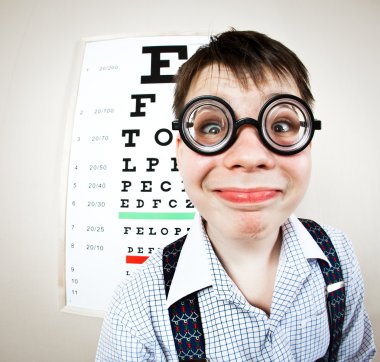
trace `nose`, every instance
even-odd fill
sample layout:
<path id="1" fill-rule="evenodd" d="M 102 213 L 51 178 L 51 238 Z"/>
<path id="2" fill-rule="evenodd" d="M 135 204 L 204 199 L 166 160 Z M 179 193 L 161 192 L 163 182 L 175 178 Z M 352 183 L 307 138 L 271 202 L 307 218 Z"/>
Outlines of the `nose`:
<path id="1" fill-rule="evenodd" d="M 225 151 L 224 159 L 224 163 L 227 168 L 234 169 L 240 168 L 245 171 L 251 171 L 255 169 L 272 169 L 275 165 L 275 154 L 265 147 L 260 138 L 257 128 L 249 124 L 245 124 L 240 127 L 237 133 L 236 139 L 233 145 L 229 149 Z"/>

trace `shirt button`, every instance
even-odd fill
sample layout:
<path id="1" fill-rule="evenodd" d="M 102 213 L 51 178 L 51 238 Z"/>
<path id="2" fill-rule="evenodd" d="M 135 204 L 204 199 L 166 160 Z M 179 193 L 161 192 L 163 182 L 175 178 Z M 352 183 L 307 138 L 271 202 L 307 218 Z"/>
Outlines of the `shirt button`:
<path id="1" fill-rule="evenodd" d="M 272 343 L 272 334 L 273 333 L 269 332 L 266 337 L 266 345 L 267 343 L 270 347 Z"/>

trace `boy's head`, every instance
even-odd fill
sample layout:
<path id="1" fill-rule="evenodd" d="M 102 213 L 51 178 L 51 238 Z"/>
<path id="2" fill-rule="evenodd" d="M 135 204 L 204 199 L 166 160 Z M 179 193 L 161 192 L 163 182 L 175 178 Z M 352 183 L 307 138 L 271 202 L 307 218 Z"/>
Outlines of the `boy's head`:
<path id="1" fill-rule="evenodd" d="M 308 142 L 291 152 L 287 152 L 287 144 L 299 144 L 298 136 L 310 141 L 314 128 L 318 128 L 308 105 L 313 99 L 309 86 L 307 71 L 296 55 L 281 44 L 261 34 L 250 31 L 236 31 L 232 30 L 212 38 L 210 44 L 201 48 L 181 68 L 178 73 L 174 104 L 175 114 L 181 116 L 175 127 L 182 130 L 177 137 L 177 161 L 187 194 L 204 219 L 208 234 L 212 240 L 227 238 L 231 239 L 264 238 L 275 236 L 281 226 L 301 201 L 307 189 L 311 170 L 310 146 Z M 208 151 L 229 139 L 223 147 L 215 152 Z M 270 103 L 269 113 L 263 112 Z M 186 133 L 190 140 L 183 140 Z M 183 107 L 191 111 L 183 113 Z M 311 136 L 306 132 L 311 129 Z"/>

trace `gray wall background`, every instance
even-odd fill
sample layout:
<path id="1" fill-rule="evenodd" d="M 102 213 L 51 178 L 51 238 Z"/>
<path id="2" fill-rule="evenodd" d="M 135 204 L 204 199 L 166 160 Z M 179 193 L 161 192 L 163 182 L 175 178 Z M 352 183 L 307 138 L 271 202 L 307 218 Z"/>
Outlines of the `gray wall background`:
<path id="1" fill-rule="evenodd" d="M 376 0 L 338 0 L 332 1 L 258 0 L 194 0 L 190 1 L 170 0 L 155 1 L 143 0 L 0 0 L 0 276 L 0 361 L 93 361 L 102 319 L 62 312 L 64 297 L 64 282 L 65 198 L 69 147 L 68 130 L 72 121 L 68 115 L 74 101 L 80 63 L 79 56 L 82 38 L 119 35 L 157 35 L 193 33 L 212 34 L 234 27 L 261 31 L 283 42 L 297 53 L 309 69 L 316 102 L 315 115 L 324 122 L 324 128 L 314 141 L 314 172 L 308 195 L 298 210 L 298 214 L 341 228 L 352 238 L 361 264 L 366 286 L 366 305 L 378 337 L 380 328 L 379 293 L 379 268 L 380 164 L 379 126 L 380 122 L 380 2 Z"/>

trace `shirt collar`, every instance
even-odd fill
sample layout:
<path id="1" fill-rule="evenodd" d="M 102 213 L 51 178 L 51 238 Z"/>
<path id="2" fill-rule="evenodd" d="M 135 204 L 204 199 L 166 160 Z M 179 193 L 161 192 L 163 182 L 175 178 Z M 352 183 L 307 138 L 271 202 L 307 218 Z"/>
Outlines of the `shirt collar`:
<path id="1" fill-rule="evenodd" d="M 185 296 L 210 286 L 213 284 L 213 281 L 210 270 L 207 253 L 205 247 L 204 239 L 203 224 L 200 215 L 196 213 L 191 227 L 181 251 L 171 285 L 166 303 L 166 307 L 169 308 L 172 304 L 181 299 Z"/>
<path id="2" fill-rule="evenodd" d="M 331 265 L 328 259 L 316 242 L 307 230 L 295 215 L 291 215 L 289 218 L 290 223 L 293 228 L 298 240 L 300 240 L 303 253 L 306 259 L 321 259 L 327 262 L 331 267 Z"/>
<path id="3" fill-rule="evenodd" d="M 196 213 L 193 222 L 182 249 L 171 285 L 166 303 L 167 308 L 177 301 L 190 294 L 213 285 L 213 279 L 205 243 L 203 224 L 200 215 Z M 300 243 L 305 259 L 321 259 L 330 264 L 323 252 L 309 233 L 295 215 L 291 215 L 287 221 L 294 232 L 298 240 L 302 241 Z"/>

